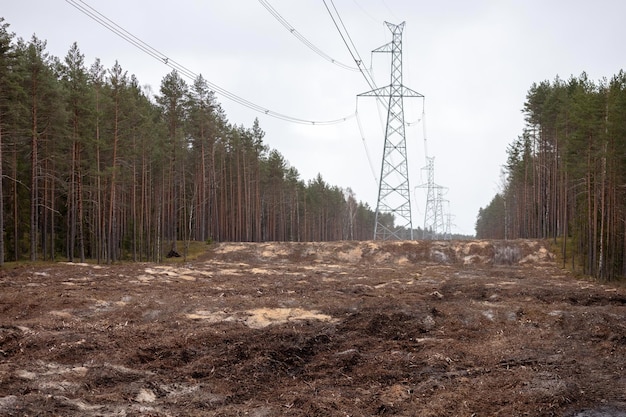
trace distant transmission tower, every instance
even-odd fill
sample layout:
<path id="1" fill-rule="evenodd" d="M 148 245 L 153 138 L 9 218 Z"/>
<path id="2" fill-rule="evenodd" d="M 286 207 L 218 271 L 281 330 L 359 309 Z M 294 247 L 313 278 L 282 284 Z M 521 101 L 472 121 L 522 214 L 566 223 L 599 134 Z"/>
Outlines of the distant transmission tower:
<path id="1" fill-rule="evenodd" d="M 402 33 L 405 21 L 398 25 L 384 22 L 393 34 L 391 42 L 372 51 L 392 53 L 391 66 L 391 84 L 359 95 L 380 98 L 388 98 L 388 110 L 381 171 L 375 220 L 374 239 L 387 240 L 413 239 L 407 155 L 406 148 L 403 97 L 424 97 L 419 93 L 406 87 L 402 83 Z"/>
<path id="2" fill-rule="evenodd" d="M 453 217 L 450 210 L 450 203 L 447 199 L 446 201 L 448 206 L 445 214 L 446 220 L 445 224 L 444 239 L 447 240 L 451 240 L 452 238 L 452 217 Z"/>
<path id="3" fill-rule="evenodd" d="M 435 236 L 438 239 L 442 239 L 443 235 L 445 235 L 445 221 L 443 207 L 445 201 L 443 197 L 443 193 L 445 188 L 441 186 L 437 186 L 436 210 L 436 221 L 434 229 L 436 233 Z"/>
<path id="4" fill-rule="evenodd" d="M 441 234 L 445 234 L 446 226 L 443 211 L 443 203 L 444 205 L 443 193 L 444 187 L 435 184 L 434 175 L 434 157 L 426 157 L 427 162 L 427 166 L 423 168 L 427 173 L 427 182 L 417 187 L 427 189 L 427 195 L 424 220 L 423 239 L 437 239 Z"/>

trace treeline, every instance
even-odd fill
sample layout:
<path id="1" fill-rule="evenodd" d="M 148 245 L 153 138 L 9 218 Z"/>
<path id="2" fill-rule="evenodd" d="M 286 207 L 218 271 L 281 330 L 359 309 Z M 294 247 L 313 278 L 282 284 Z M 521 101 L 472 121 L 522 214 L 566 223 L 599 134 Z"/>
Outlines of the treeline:
<path id="1" fill-rule="evenodd" d="M 626 73 L 621 71 L 611 79 L 592 82 L 584 73 L 578 78 L 573 77 L 567 81 L 559 79 L 534 85 L 530 88 L 524 108 L 526 127 L 522 135 L 509 146 L 506 168 L 506 183 L 502 192 L 494 198 L 488 207 L 480 210 L 476 226 L 477 236 L 496 238 L 551 238 L 559 242 L 563 257 L 575 268 L 586 274 L 609 280 L 626 276 L 625 254 L 626 250 Z"/>
<path id="2" fill-rule="evenodd" d="M 0 18 L 0 237 L 0 261 L 21 259 L 48 260 L 63 257 L 71 261 L 90 258 L 105 262 L 123 259 L 158 261 L 169 252 L 178 252 L 177 241 L 259 241 L 278 240 L 315 241 L 349 239 L 369 239 L 373 236 L 374 214 L 368 206 L 357 202 L 352 192 L 327 184 L 320 176 L 305 183 L 279 152 L 268 148 L 263 142 L 264 134 L 256 119 L 251 128 L 230 124 L 201 75 L 189 85 L 174 71 L 163 77 L 158 94 L 154 98 L 116 62 L 112 68 L 105 69 L 98 60 L 88 67 L 76 43 L 62 60 L 48 54 L 45 43 L 34 36 L 28 41 L 14 38 L 7 23 Z"/>

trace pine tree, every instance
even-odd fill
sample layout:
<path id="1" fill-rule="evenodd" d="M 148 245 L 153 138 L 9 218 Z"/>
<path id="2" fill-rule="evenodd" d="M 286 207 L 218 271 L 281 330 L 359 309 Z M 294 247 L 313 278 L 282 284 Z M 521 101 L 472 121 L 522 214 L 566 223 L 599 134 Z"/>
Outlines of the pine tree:
<path id="1" fill-rule="evenodd" d="M 299 178 L 299 174 L 277 150 L 269 151 L 258 119 L 254 120 L 251 127 L 230 124 L 206 81 L 199 76 L 190 89 L 175 71 L 165 76 L 155 102 L 134 76 L 129 77 L 118 62 L 106 71 L 97 59 L 88 70 L 77 44 L 72 45 L 63 61 L 46 53 L 46 43 L 34 37 L 28 42 L 19 39 L 15 45 L 5 23 L 0 20 L 0 175 L 0 235 L 0 264 L 7 257 L 3 247 L 12 247 L 12 257 L 16 260 L 29 251 L 31 259 L 53 259 L 62 251 L 70 261 L 94 258 L 97 262 L 124 259 L 160 261 L 163 253 L 163 241 L 168 240 L 170 251 L 176 252 L 177 240 L 320 240 L 370 237 L 374 212 L 341 189 L 328 184 L 319 176 L 306 184 Z"/>
<path id="2" fill-rule="evenodd" d="M 66 104 L 69 117 L 69 126 L 71 138 L 71 146 L 68 153 L 70 157 L 69 181 L 67 195 L 67 240 L 66 251 L 68 260 L 73 262 L 76 246 L 78 249 L 80 262 L 85 262 L 84 197 L 83 193 L 84 185 L 84 172 L 83 151 L 88 132 L 90 114 L 89 109 L 91 108 L 87 72 L 84 66 L 84 56 L 80 52 L 76 43 L 74 43 L 65 58 L 62 70 L 62 78 L 66 95 Z"/>
<path id="3" fill-rule="evenodd" d="M 170 254 L 178 253 L 177 242 L 179 235 L 179 226 L 181 219 L 179 212 L 181 205 L 181 200 L 184 175 L 184 159 L 182 153 L 186 151 L 186 147 L 183 141 L 183 126 L 185 122 L 186 111 L 185 106 L 185 99 L 187 95 L 187 85 L 177 72 L 174 70 L 163 78 L 160 89 L 161 95 L 156 98 L 161 109 L 164 121 L 167 127 L 169 142 L 169 157 L 167 174 L 164 179 L 166 183 L 164 204 L 166 203 L 163 210 L 165 238 L 170 242 Z"/>
<path id="4" fill-rule="evenodd" d="M 3 185 L 4 179 L 4 156 L 3 151 L 4 137 L 8 131 L 11 103 L 11 99 L 14 95 L 15 86 L 12 80 L 11 68 L 15 65 L 15 56 L 12 43 L 13 34 L 8 31 L 9 26 L 0 16 L 0 266 L 4 265 L 5 257 L 5 223 L 4 212 L 5 208 L 4 199 L 4 189 Z"/>
<path id="5" fill-rule="evenodd" d="M 121 124 L 122 120 L 125 116 L 122 108 L 125 97 L 124 96 L 128 82 L 127 74 L 116 61 L 114 65 L 108 72 L 109 75 L 108 80 L 110 87 L 112 130 L 111 134 L 112 140 L 109 181 L 108 210 L 105 240 L 107 242 L 106 249 L 106 260 L 109 263 L 118 259 L 120 254 L 119 252 L 120 248 L 119 244 L 120 234 L 119 224 L 121 220 L 119 210 L 118 191 L 119 161 L 119 148 L 121 133 Z"/>
<path id="6" fill-rule="evenodd" d="M 60 94 L 53 64 L 54 60 L 46 51 L 46 43 L 33 36 L 28 44 L 20 40 L 18 44 L 18 69 L 23 90 L 24 111 L 20 118 L 24 135 L 29 138 L 30 168 L 29 182 L 30 186 L 30 197 L 29 248 L 31 261 L 38 260 L 38 241 L 40 237 L 44 249 L 49 246 L 45 242 L 50 241 L 50 257 L 55 257 L 55 229 L 54 218 L 57 211 L 54 207 L 55 201 L 55 191 L 53 182 L 46 181 L 46 185 L 52 188 L 41 187 L 45 176 L 45 169 L 52 175 L 54 160 L 49 158 L 54 152 L 47 153 L 45 160 L 40 159 L 40 148 L 45 145 L 44 141 L 48 138 L 49 149 L 53 148 L 54 143 L 49 139 L 59 132 L 55 131 L 63 121 L 63 109 L 58 106 Z M 42 214 L 50 214 L 50 221 L 46 230 L 40 229 Z M 45 235 L 48 229 L 50 235 Z"/>

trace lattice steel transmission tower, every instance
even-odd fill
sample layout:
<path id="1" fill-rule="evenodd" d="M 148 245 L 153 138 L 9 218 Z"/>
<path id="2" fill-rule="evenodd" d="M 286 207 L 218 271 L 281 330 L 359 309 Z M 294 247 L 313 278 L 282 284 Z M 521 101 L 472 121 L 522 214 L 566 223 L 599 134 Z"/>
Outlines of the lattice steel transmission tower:
<path id="1" fill-rule="evenodd" d="M 374 239 L 390 240 L 395 239 L 413 239 L 408 167 L 405 133 L 405 127 L 403 101 L 404 97 L 424 97 L 419 93 L 406 87 L 402 83 L 402 33 L 405 21 L 398 25 L 384 22 L 393 34 L 391 42 L 372 51 L 379 52 L 391 53 L 391 84 L 359 95 L 388 99 L 387 116 L 382 164 L 379 185 L 374 234 Z"/>
<path id="2" fill-rule="evenodd" d="M 446 219 L 445 225 L 444 238 L 446 240 L 451 240 L 452 238 L 452 217 L 453 217 L 450 210 L 450 203 L 447 199 L 446 201 L 448 205 L 448 208 L 445 215 Z"/>
<path id="3" fill-rule="evenodd" d="M 446 229 L 445 220 L 443 212 L 443 207 L 445 200 L 443 198 L 443 192 L 445 188 L 435 183 L 434 176 L 434 157 L 426 157 L 427 162 L 427 166 L 422 169 L 426 171 L 427 182 L 416 188 L 426 188 L 427 195 L 424 219 L 423 239 L 435 239 L 446 233 Z"/>

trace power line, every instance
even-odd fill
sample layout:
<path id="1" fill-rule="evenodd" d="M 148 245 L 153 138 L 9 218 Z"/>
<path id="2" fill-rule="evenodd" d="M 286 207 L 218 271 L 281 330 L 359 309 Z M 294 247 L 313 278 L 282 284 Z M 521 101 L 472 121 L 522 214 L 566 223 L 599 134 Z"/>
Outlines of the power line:
<path id="1" fill-rule="evenodd" d="M 387 10 L 391 15 L 394 19 L 399 20 L 397 17 L 390 8 L 385 1 L 386 0 L 381 0 L 383 4 Z"/>
<path id="2" fill-rule="evenodd" d="M 375 81 L 369 70 L 365 67 L 362 59 L 342 19 L 333 1 L 334 0 L 329 0 L 335 13 L 333 13 L 325 0 L 323 0 L 324 5 L 340 36 L 344 44 L 348 50 L 364 78 L 371 89 L 374 90 L 378 89 Z M 376 97 L 376 102 L 387 112 L 389 104 L 380 97 Z M 383 123 L 383 119 L 380 107 L 377 107 L 380 121 L 381 119 L 381 126 Z"/>
<path id="3" fill-rule="evenodd" d="M 375 171 L 367 144 L 364 131 L 358 111 L 358 95 L 357 97 L 357 103 L 356 118 L 363 145 L 364 145 L 366 155 L 370 169 L 372 173 L 375 185 L 378 185 L 378 179 Z"/>
<path id="4" fill-rule="evenodd" d="M 353 0 L 354 4 L 369 18 L 374 22 L 379 24 L 379 20 L 378 20 L 371 15 L 358 1 L 354 0 Z"/>
<path id="5" fill-rule="evenodd" d="M 287 20 L 282 17 L 278 11 L 274 8 L 265 0 L 259 0 L 259 3 L 277 20 L 293 35 L 311 50 L 328 61 L 344 69 L 355 71 L 359 71 L 359 68 L 353 67 L 345 64 L 329 56 L 311 42 L 294 28 Z"/>
<path id="6" fill-rule="evenodd" d="M 335 5 L 333 0 L 329 0 L 334 12 L 333 13 L 325 0 L 323 0 L 324 5 L 336 28 L 344 44 L 348 50 L 362 75 L 371 89 L 372 90 L 377 90 L 378 88 L 373 76 L 364 64 L 363 60 L 358 52 L 358 51 Z M 381 97 L 377 97 L 377 103 L 381 105 L 386 111 L 388 108 L 388 103 L 384 101 Z M 382 125 L 382 115 L 380 112 L 380 108 L 378 108 L 379 116 Z M 409 126 L 416 122 L 410 122 L 406 125 Z"/>
<path id="7" fill-rule="evenodd" d="M 140 50 L 155 59 L 174 69 L 182 75 L 196 81 L 198 74 L 197 74 L 148 44 L 113 21 L 82 0 L 64 0 L 69 4 L 87 16 Z M 328 125 L 341 123 L 346 121 L 355 116 L 356 113 L 334 120 L 320 121 L 316 121 L 293 117 L 288 115 L 271 110 L 243 98 L 207 80 L 207 85 L 215 92 L 243 106 L 258 112 L 275 118 L 294 123 L 310 125 Z"/>
<path id="8" fill-rule="evenodd" d="M 343 42 L 356 64 L 360 72 L 363 76 L 371 89 L 377 89 L 376 85 L 369 71 L 364 67 L 364 63 L 355 46 L 332 0 L 330 2 L 334 11 L 334 15 L 333 13 L 328 5 L 326 0 L 323 0 L 324 5 L 342 39 Z"/>

